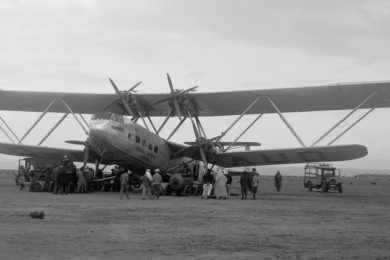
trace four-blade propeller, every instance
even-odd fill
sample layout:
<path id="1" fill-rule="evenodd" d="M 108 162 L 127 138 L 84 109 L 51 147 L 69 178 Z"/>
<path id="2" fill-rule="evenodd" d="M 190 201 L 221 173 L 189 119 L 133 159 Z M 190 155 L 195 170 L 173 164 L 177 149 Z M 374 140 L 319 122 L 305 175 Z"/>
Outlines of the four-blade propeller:
<path id="1" fill-rule="evenodd" d="M 182 107 L 182 103 L 184 102 L 186 94 L 196 91 L 197 87 L 199 86 L 195 86 L 187 89 L 176 89 L 173 87 L 173 83 L 171 78 L 169 74 L 167 73 L 166 75 L 168 82 L 170 90 L 170 96 L 166 98 L 157 101 L 153 104 L 158 104 L 166 102 L 168 102 L 169 106 L 171 106 L 172 111 L 175 111 L 175 113 L 181 120 L 181 117 L 185 114 Z"/>

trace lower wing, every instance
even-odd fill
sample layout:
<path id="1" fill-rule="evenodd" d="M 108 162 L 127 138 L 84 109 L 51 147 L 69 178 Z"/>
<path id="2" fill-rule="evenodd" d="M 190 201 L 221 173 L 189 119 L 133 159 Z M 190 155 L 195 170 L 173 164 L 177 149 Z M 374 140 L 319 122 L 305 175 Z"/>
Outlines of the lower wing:
<path id="1" fill-rule="evenodd" d="M 0 153 L 11 155 L 19 156 L 23 156 L 47 160 L 52 161 L 57 161 L 62 159 L 64 155 L 68 155 L 72 160 L 77 161 L 83 161 L 84 152 L 82 150 L 78 150 L 58 148 L 46 147 L 33 145 L 15 144 L 4 143 L 0 143 Z"/>
<path id="2" fill-rule="evenodd" d="M 366 156 L 368 152 L 366 147 L 361 145 L 340 145 L 336 146 L 313 147 L 301 148 L 296 148 L 250 151 L 236 152 L 218 153 L 213 156 L 209 162 L 224 167 L 239 167 L 248 166 L 267 165 L 290 164 L 298 163 L 319 162 L 342 161 L 357 159 Z"/>

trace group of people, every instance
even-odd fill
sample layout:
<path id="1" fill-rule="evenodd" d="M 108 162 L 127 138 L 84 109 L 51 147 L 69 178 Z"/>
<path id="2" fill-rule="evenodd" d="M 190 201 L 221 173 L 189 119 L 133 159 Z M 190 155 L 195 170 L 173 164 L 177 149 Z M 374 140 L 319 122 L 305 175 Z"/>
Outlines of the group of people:
<path id="1" fill-rule="evenodd" d="M 210 168 L 202 177 L 203 187 L 201 198 L 206 199 L 211 198 L 212 192 L 216 199 L 226 199 L 230 197 L 230 190 L 232 183 L 232 176 L 223 169 L 213 173 Z M 155 169 L 153 175 L 151 169 L 147 169 L 141 179 L 142 199 L 159 199 L 163 191 L 162 182 L 162 176 L 159 169 Z M 260 175 L 254 167 L 251 172 L 244 171 L 240 178 L 241 194 L 241 200 L 247 199 L 248 195 L 248 191 L 252 193 L 252 198 L 256 200 L 256 194 L 258 193 L 260 184 Z M 129 187 L 130 175 L 133 173 L 129 170 L 122 172 L 120 179 L 120 199 L 123 199 L 124 195 L 129 199 Z M 282 174 L 278 171 L 275 176 L 275 187 L 278 192 L 281 190 L 282 184 Z"/>
<path id="2" fill-rule="evenodd" d="M 141 179 L 142 198 L 143 200 L 148 199 L 159 199 L 163 191 L 162 186 L 162 177 L 159 169 L 155 169 L 153 175 L 150 169 L 147 169 Z M 126 195 L 126 198 L 129 199 L 129 195 L 130 175 L 133 173 L 129 170 L 122 172 L 120 179 L 120 199 L 122 200 L 124 195 Z"/>
<path id="3" fill-rule="evenodd" d="M 87 185 L 87 180 L 91 179 L 93 174 L 93 170 L 87 167 L 76 168 L 74 164 L 69 158 L 68 156 L 64 156 L 60 164 L 52 170 L 52 190 L 54 194 L 66 194 L 71 192 L 86 193 L 88 188 Z"/>
<path id="4" fill-rule="evenodd" d="M 210 168 L 203 176 L 203 191 L 201 197 L 203 199 L 208 199 L 211 195 L 212 191 L 214 191 L 214 194 L 217 199 L 226 199 L 230 197 L 230 189 L 232 182 L 232 177 L 223 169 L 222 169 L 213 174 Z"/>
<path id="5" fill-rule="evenodd" d="M 220 199 L 225 199 L 230 197 L 230 189 L 232 182 L 232 177 L 223 170 L 219 170 L 216 174 L 212 174 L 211 170 L 208 170 L 206 174 L 203 175 L 203 192 L 201 198 L 206 199 L 210 197 L 213 190 L 215 198 Z M 244 171 L 240 178 L 241 198 L 243 200 L 248 198 L 248 192 L 252 192 L 252 197 L 255 201 L 256 197 L 257 192 L 258 194 L 260 183 L 260 175 L 254 167 L 251 172 Z M 274 177 L 274 182 L 277 192 L 280 192 L 282 185 L 282 175 L 278 170 Z"/>
<path id="6" fill-rule="evenodd" d="M 241 193 L 241 198 L 242 200 L 247 199 L 248 193 L 249 190 L 252 194 L 252 198 L 255 200 L 256 199 L 256 195 L 259 190 L 260 182 L 260 175 L 256 170 L 254 167 L 250 173 L 245 171 L 243 175 L 242 174 L 240 179 Z M 282 187 L 282 176 L 279 170 L 277 172 L 274 177 L 274 184 L 277 192 L 280 192 Z"/>
<path id="7" fill-rule="evenodd" d="M 89 180 L 92 179 L 93 173 L 90 168 L 84 167 L 77 169 L 73 162 L 65 155 L 59 164 L 49 172 L 45 178 L 45 186 L 47 191 L 51 191 L 55 194 L 66 194 L 72 191 L 82 193 L 87 192 Z M 217 199 L 226 199 L 230 197 L 230 191 L 232 183 L 232 177 L 224 168 L 220 168 L 215 172 L 210 169 L 201 176 L 202 192 L 201 198 L 206 199 L 210 198 L 212 194 Z M 152 174 L 152 169 L 146 169 L 140 180 L 142 193 L 142 199 L 159 199 L 164 190 L 162 184 L 163 180 L 160 169 L 155 169 Z M 256 200 L 256 194 L 258 193 L 260 184 L 260 175 L 254 167 L 251 171 L 244 171 L 240 178 L 241 198 L 243 200 L 248 198 L 248 192 L 252 193 L 252 198 Z M 110 182 L 113 187 L 115 186 L 111 182 L 116 183 L 116 190 L 120 190 L 120 200 L 125 196 L 129 200 L 129 194 L 132 171 L 118 166 L 111 171 L 115 178 Z M 280 192 L 282 185 L 282 175 L 278 170 L 274 177 L 274 184 L 277 192 Z M 21 173 L 16 180 L 18 185 L 20 185 L 20 189 L 24 189 L 24 180 L 26 180 L 26 171 L 22 169 Z"/>
<path id="8" fill-rule="evenodd" d="M 21 166 L 17 175 L 16 176 L 16 184 L 20 186 L 20 190 L 24 189 L 26 183 L 30 183 L 30 191 L 45 191 L 52 192 L 55 194 L 66 194 L 72 192 L 78 192 L 82 193 L 87 191 L 87 180 L 91 179 L 93 175 L 93 170 L 87 167 L 82 167 L 78 169 L 76 167 L 69 157 L 65 155 L 54 168 L 46 167 L 34 169 L 33 167 L 26 169 L 25 167 Z"/>

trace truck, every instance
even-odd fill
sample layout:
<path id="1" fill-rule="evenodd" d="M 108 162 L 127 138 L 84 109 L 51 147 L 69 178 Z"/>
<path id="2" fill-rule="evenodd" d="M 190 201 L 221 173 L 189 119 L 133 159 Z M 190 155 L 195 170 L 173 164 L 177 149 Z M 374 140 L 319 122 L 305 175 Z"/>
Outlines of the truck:
<path id="1" fill-rule="evenodd" d="M 343 188 L 340 174 L 340 170 L 330 164 L 321 163 L 319 164 L 307 164 L 304 169 L 304 179 L 303 181 L 304 187 L 311 191 L 315 190 L 323 192 L 334 191 L 341 193 L 343 192 Z"/>

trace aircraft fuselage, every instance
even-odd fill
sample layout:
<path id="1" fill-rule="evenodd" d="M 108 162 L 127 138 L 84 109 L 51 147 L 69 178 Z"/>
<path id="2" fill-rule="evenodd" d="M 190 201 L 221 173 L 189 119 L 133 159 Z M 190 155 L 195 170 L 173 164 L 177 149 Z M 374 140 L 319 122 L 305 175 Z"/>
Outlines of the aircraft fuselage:
<path id="1" fill-rule="evenodd" d="M 132 122 L 125 123 L 122 116 L 115 114 L 102 114 L 100 117 L 98 113 L 91 118 L 90 125 L 89 142 L 92 150 L 102 156 L 102 161 L 111 164 L 118 164 L 126 166 L 136 169 L 155 168 L 167 169 L 169 167 L 171 154 L 169 147 L 164 139 L 144 128 L 136 123 Z"/>

